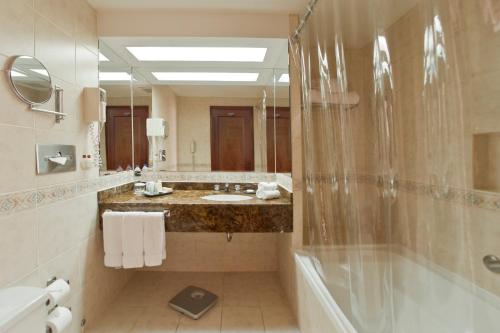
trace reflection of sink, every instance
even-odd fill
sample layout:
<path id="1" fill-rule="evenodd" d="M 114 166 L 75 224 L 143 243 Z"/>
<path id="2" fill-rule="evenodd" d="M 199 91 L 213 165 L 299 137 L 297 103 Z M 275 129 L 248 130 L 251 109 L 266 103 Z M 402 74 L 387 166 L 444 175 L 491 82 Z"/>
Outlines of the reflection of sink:
<path id="1" fill-rule="evenodd" d="M 243 201 L 252 199 L 253 197 L 243 195 L 223 194 L 219 194 L 215 195 L 210 195 L 202 197 L 201 198 L 205 200 L 214 201 L 233 201 L 231 202 L 239 201 Z"/>

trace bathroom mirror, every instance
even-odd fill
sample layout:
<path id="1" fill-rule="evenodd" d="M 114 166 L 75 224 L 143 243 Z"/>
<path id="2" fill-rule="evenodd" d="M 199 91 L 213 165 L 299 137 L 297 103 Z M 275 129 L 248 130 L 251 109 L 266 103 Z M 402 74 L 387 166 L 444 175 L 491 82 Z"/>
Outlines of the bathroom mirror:
<path id="1" fill-rule="evenodd" d="M 12 62 L 8 71 L 9 79 L 13 89 L 20 99 L 31 105 L 42 104 L 47 102 L 51 98 L 53 89 L 52 86 L 50 74 L 42 63 L 34 57 L 28 56 L 17 56 L 12 59 Z"/>
<path id="2" fill-rule="evenodd" d="M 134 131 L 132 119 L 133 112 L 132 105 L 133 74 L 132 69 L 124 60 L 110 50 L 105 47 L 107 46 L 100 41 L 99 70 L 99 86 L 106 91 L 106 122 L 102 123 L 100 127 L 100 138 L 101 174 L 107 174 L 131 169 L 135 164 L 133 146 L 133 137 Z M 107 57 L 103 56 L 103 52 L 107 53 Z"/>
<path id="3" fill-rule="evenodd" d="M 130 137 L 125 130 L 114 131 L 121 134 L 112 139 L 109 133 L 117 126 L 115 118 L 107 117 L 105 139 L 101 141 L 101 150 L 109 151 L 114 141 L 131 142 L 129 152 L 133 158 L 133 165 L 141 168 L 145 166 L 161 171 L 212 171 L 291 172 L 288 65 L 288 43 L 287 39 L 221 38 L 103 38 L 100 42 L 101 62 L 101 87 L 108 92 L 108 110 L 116 106 L 123 106 L 126 98 L 131 102 L 126 109 L 131 111 L 127 123 L 122 119 L 122 126 L 129 128 Z M 106 170 L 116 170 L 117 165 L 109 155 L 102 158 Z M 114 81 L 110 81 L 109 73 L 115 73 Z M 128 72 L 119 66 L 129 66 Z M 275 116 L 282 118 L 275 123 Z M 121 169 L 127 168 L 122 162 Z M 134 120 L 130 118 L 133 112 Z"/>

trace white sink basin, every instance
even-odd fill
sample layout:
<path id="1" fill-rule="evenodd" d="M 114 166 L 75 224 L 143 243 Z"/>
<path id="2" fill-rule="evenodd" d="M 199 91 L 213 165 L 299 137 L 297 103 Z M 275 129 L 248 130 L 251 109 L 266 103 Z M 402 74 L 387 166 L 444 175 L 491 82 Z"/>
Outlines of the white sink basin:
<path id="1" fill-rule="evenodd" d="M 252 197 L 243 195 L 227 194 L 218 194 L 216 195 L 210 195 L 202 197 L 201 198 L 205 200 L 214 201 L 228 201 L 232 202 L 250 200 L 254 197 Z"/>

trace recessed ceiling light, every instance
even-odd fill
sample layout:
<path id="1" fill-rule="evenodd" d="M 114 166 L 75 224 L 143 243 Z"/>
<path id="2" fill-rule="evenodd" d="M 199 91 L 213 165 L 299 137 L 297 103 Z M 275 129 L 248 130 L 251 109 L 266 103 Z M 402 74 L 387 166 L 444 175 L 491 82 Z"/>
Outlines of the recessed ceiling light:
<path id="1" fill-rule="evenodd" d="M 26 75 L 22 73 L 18 72 L 14 70 L 11 70 L 10 73 L 11 77 L 26 77 Z"/>
<path id="2" fill-rule="evenodd" d="M 203 81 L 207 82 L 214 81 L 239 82 L 256 82 L 259 76 L 259 73 L 244 73 L 202 72 L 154 72 L 152 73 L 156 78 L 157 80 L 164 81 Z"/>
<path id="3" fill-rule="evenodd" d="M 268 48 L 240 47 L 126 47 L 138 61 L 196 61 L 219 62 L 263 62 Z"/>
<path id="4" fill-rule="evenodd" d="M 279 79 L 279 82 L 282 83 L 288 83 L 290 82 L 289 75 L 288 73 L 284 73 L 284 75 L 283 73 Z"/>
<path id="5" fill-rule="evenodd" d="M 100 72 L 99 75 L 99 80 L 102 81 L 130 81 L 130 74 L 125 72 Z"/>
<path id="6" fill-rule="evenodd" d="M 99 61 L 102 62 L 106 62 L 110 60 L 100 52 L 99 53 Z"/>
<path id="7" fill-rule="evenodd" d="M 48 70 L 42 69 L 29 69 L 32 71 L 41 75 L 48 77 L 49 75 L 47 71 Z"/>

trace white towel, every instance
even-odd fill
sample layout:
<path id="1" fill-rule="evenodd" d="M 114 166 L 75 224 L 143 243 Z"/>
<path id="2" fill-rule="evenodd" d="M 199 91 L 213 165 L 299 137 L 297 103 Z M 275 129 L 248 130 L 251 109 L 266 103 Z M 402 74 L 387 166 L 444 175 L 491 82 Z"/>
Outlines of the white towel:
<path id="1" fill-rule="evenodd" d="M 103 227 L 104 249 L 104 263 L 106 267 L 114 267 L 112 268 L 122 267 L 122 229 L 124 214 L 120 212 L 105 212 L 103 215 Z"/>
<path id="2" fill-rule="evenodd" d="M 144 253 L 143 222 L 145 218 L 145 212 L 125 212 L 124 215 L 122 233 L 123 263 L 123 268 L 138 268 L 144 266 Z"/>
<path id="3" fill-rule="evenodd" d="M 156 212 L 148 212 L 144 214 L 143 220 L 144 234 L 144 257 L 145 265 L 149 267 L 154 266 L 160 266 L 163 259 L 166 259 L 166 245 L 165 234 L 164 213 Z"/>
<path id="4" fill-rule="evenodd" d="M 256 197 L 260 199 L 267 200 L 279 198 L 281 195 L 280 191 L 278 190 L 274 190 L 270 191 L 266 190 L 258 190 L 256 193 Z"/>
<path id="5" fill-rule="evenodd" d="M 278 188 L 278 184 L 275 182 L 260 182 L 258 185 L 258 190 L 271 191 L 277 190 Z"/>

